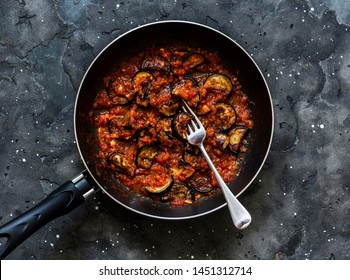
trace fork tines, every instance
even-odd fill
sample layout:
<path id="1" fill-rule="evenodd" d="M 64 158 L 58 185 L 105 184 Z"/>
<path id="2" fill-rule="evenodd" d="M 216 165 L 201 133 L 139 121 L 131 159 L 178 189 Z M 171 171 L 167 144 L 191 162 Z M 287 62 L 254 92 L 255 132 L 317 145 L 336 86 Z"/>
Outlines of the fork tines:
<path id="1" fill-rule="evenodd" d="M 187 136 L 188 136 L 199 130 L 203 130 L 205 134 L 205 130 L 202 124 L 198 118 L 189 106 L 184 100 L 182 100 L 184 104 L 182 107 L 184 112 L 191 114 L 192 118 L 191 121 L 192 122 L 187 125 L 187 129 L 188 131 Z"/>

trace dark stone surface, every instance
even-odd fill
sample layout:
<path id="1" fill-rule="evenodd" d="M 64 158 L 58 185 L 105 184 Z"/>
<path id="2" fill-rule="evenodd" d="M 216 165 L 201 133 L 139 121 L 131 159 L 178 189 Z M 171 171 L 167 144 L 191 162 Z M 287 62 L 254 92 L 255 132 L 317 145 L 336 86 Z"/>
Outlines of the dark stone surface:
<path id="1" fill-rule="evenodd" d="M 347 1 L 328 0 L 260 1 L 115 1 L 81 0 L 67 1 L 23 0 L 15 1 L 5 0 L 0 5 L 0 219 L 2 224 L 31 207 L 60 184 L 80 173 L 84 169 L 74 141 L 73 111 L 76 92 L 83 74 L 93 59 L 110 41 L 126 31 L 145 23 L 171 19 L 190 20 L 211 26 L 232 37 L 250 53 L 264 73 L 272 94 L 275 112 L 275 132 L 271 150 L 264 167 L 254 183 L 240 198 L 252 214 L 253 222 L 247 230 L 240 231 L 233 228 L 227 208 L 203 217 L 184 221 L 165 221 L 148 218 L 131 212 L 118 205 L 99 192 L 77 210 L 48 224 L 32 236 L 9 255 L 7 259 L 331 259 L 350 259 L 350 181 L 349 170 L 350 118 L 350 57 L 349 53 L 350 31 L 350 9 Z"/>

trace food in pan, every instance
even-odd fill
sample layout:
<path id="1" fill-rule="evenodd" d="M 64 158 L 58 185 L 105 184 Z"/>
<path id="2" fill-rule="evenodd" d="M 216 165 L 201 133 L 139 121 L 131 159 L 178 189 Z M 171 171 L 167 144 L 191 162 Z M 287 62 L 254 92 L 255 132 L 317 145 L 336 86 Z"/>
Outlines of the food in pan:
<path id="1" fill-rule="evenodd" d="M 152 47 L 129 58 L 119 65 L 116 71 L 105 77 L 94 101 L 94 117 L 99 148 L 100 168 L 106 169 L 113 173 L 117 180 L 132 190 L 155 200 L 177 206 L 188 204 L 214 194 L 219 188 L 214 176 L 198 148 L 188 144 L 186 137 L 187 124 L 191 121 L 191 115 L 182 110 L 182 99 L 186 101 L 198 116 L 205 128 L 207 133 L 204 145 L 215 166 L 226 183 L 232 182 L 239 174 L 241 154 L 247 151 L 249 138 L 247 136 L 253 127 L 250 109 L 250 101 L 243 92 L 236 76 L 225 68 L 217 54 L 201 49 L 175 45 L 160 47 Z"/>

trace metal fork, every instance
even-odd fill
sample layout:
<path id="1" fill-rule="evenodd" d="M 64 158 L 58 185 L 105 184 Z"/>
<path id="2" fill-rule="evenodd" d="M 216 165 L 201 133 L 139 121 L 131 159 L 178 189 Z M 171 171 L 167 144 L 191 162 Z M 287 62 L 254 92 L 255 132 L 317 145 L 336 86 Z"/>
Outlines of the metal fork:
<path id="1" fill-rule="evenodd" d="M 206 132 L 205 129 L 200 121 L 185 101 L 183 99 L 184 106 L 182 107 L 185 112 L 189 113 L 193 116 L 194 120 L 192 118 L 191 123 L 193 125 L 188 125 L 187 139 L 190 144 L 198 146 L 203 154 L 207 162 L 214 174 L 218 183 L 222 190 L 228 206 L 234 225 L 239 229 L 244 229 L 250 224 L 251 220 L 251 216 L 245 208 L 237 199 L 230 190 L 218 172 L 211 160 L 204 147 L 203 143 L 206 136 Z"/>

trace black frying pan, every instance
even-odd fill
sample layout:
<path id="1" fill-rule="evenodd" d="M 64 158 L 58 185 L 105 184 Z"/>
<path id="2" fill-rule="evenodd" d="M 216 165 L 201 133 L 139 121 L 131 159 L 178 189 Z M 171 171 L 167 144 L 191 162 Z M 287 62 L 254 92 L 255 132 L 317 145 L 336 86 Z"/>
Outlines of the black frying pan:
<path id="1" fill-rule="evenodd" d="M 199 47 L 206 50 L 217 51 L 227 69 L 235 73 L 239 70 L 238 78 L 245 93 L 252 102 L 252 116 L 254 123 L 254 127 L 249 136 L 252 140 L 244 159 L 241 170 L 240 175 L 229 187 L 236 196 L 240 195 L 253 181 L 262 167 L 270 147 L 273 131 L 273 110 L 271 97 L 266 83 L 260 70 L 247 52 L 229 37 L 214 29 L 196 23 L 180 21 L 163 21 L 142 26 L 128 32 L 111 42 L 95 59 L 87 71 L 81 83 L 76 99 L 74 117 L 75 134 L 80 154 L 86 167 L 85 171 L 75 178 L 67 182 L 51 193 L 40 203 L 20 216 L 0 227 L 0 238 L 5 239 L 0 248 L 0 257 L 4 258 L 23 241 L 41 227 L 53 219 L 68 213 L 82 203 L 91 193 L 100 188 L 114 200 L 132 211 L 151 217 L 165 219 L 185 219 L 200 216 L 214 211 L 227 205 L 224 198 L 220 192 L 211 197 L 180 208 L 163 203 L 158 203 L 134 193 L 114 179 L 112 175 L 106 171 L 95 169 L 98 163 L 95 155 L 98 149 L 93 122 L 89 116 L 96 93 L 102 77 L 108 74 L 118 66 L 119 62 L 151 45 L 161 45 L 165 43 L 184 43 L 192 47 Z M 112 187 L 117 184 L 118 188 Z"/>

